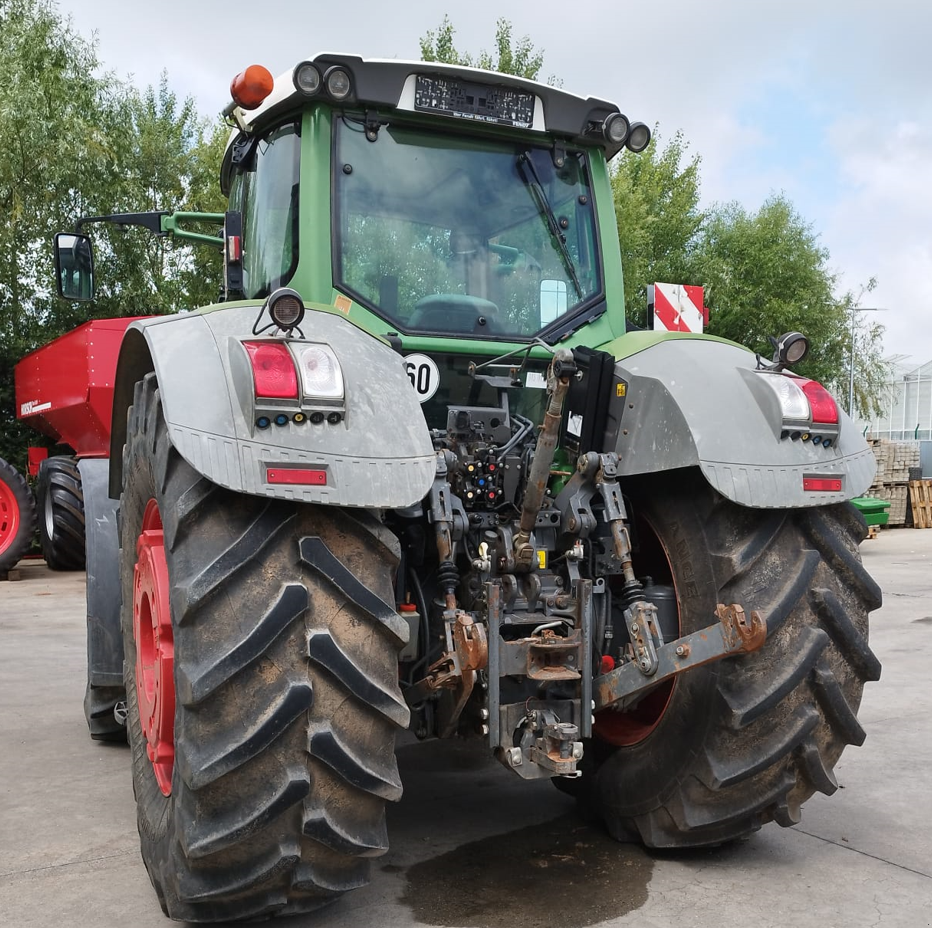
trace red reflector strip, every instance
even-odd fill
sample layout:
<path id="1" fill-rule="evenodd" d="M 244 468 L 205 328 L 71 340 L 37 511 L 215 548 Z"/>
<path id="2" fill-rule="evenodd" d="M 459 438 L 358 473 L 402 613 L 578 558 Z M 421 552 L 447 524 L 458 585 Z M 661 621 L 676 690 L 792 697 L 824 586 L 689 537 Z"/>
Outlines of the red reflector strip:
<path id="1" fill-rule="evenodd" d="M 842 482 L 841 478 L 825 478 L 803 477 L 803 487 L 804 491 L 840 492 L 842 489 Z"/>
<path id="2" fill-rule="evenodd" d="M 266 482 L 270 484 L 313 485 L 327 485 L 327 471 L 320 469 L 302 469 L 292 468 L 276 469 L 268 468 Z"/>

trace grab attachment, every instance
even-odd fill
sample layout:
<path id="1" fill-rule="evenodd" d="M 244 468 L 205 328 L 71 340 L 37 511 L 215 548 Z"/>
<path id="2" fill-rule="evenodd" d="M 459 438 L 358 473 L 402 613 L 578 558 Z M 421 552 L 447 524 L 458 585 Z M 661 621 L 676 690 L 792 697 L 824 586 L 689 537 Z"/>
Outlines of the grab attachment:
<path id="1" fill-rule="evenodd" d="M 758 612 L 752 611 L 748 620 L 744 608 L 737 604 L 727 605 L 719 604 L 716 609 L 717 623 L 671 642 L 656 649 L 656 671 L 646 677 L 637 660 L 628 661 L 607 673 L 597 677 L 593 681 L 595 711 L 610 707 L 624 709 L 639 698 L 648 689 L 687 670 L 734 655 L 756 651 L 764 645 L 767 633 L 766 624 Z"/>

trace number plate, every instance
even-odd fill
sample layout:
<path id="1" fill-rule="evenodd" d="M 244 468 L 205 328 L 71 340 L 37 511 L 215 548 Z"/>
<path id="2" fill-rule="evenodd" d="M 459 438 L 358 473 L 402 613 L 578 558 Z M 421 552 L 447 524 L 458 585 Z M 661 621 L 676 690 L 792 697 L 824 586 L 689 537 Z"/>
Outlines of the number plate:
<path id="1" fill-rule="evenodd" d="M 528 128 L 533 124 L 535 101 L 534 94 L 503 87 L 496 87 L 456 79 L 417 75 L 415 95 L 415 110 L 430 112 L 479 121 Z"/>

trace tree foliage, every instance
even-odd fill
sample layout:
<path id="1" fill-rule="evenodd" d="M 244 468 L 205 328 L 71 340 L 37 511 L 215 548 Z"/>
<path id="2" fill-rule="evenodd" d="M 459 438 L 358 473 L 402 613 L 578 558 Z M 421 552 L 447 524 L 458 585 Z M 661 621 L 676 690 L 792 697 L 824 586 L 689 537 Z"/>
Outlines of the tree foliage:
<path id="1" fill-rule="evenodd" d="M 694 256 L 706 213 L 700 208 L 699 155 L 689 156 L 687 143 L 681 133 L 677 133 L 661 148 L 659 134 L 655 130 L 653 143 L 644 152 L 636 154 L 626 150 L 614 162 L 611 181 L 623 263 L 626 311 L 628 318 L 638 325 L 646 325 L 647 285 L 658 282 L 695 283 Z"/>
<path id="2" fill-rule="evenodd" d="M 537 50 L 527 35 L 514 39 L 512 22 L 502 17 L 496 23 L 495 52 L 483 50 L 475 57 L 457 50 L 454 43 L 455 27 L 446 14 L 436 30 L 429 30 L 420 38 L 420 49 L 423 60 L 485 69 L 537 81 L 544 59 L 544 50 Z M 553 84 L 554 77 L 547 80 Z"/>
<path id="3" fill-rule="evenodd" d="M 828 385 L 839 399 L 847 400 L 847 376 L 851 355 L 850 321 L 852 298 L 849 294 L 837 300 L 833 295 L 838 281 L 828 266 L 829 253 L 808 224 L 783 195 L 773 195 L 754 213 L 734 203 L 713 208 L 705 221 L 694 255 L 694 272 L 706 287 L 706 304 L 711 308 L 710 333 L 741 343 L 769 358 L 773 351 L 767 337 L 800 330 L 810 341 L 810 355 L 793 370 Z M 855 358 L 860 386 L 858 410 L 869 415 L 879 401 L 887 371 L 880 354 L 882 327 L 863 337 Z"/>
<path id="4" fill-rule="evenodd" d="M 6 91 L 0 99 L 0 122 L 3 126 L 4 156 L 0 161 L 0 455 L 22 468 L 26 443 L 38 437 L 15 420 L 13 367 L 23 355 L 91 318 L 167 312 L 212 301 L 219 286 L 220 254 L 194 252 L 138 230 L 119 231 L 103 224 L 92 227 L 97 261 L 98 299 L 92 304 L 73 304 L 58 298 L 53 289 L 52 237 L 56 231 L 71 229 L 79 216 L 149 209 L 223 211 L 216 180 L 222 143 L 221 132 L 201 121 L 191 100 L 178 102 L 164 75 L 159 86 L 142 92 L 100 72 L 96 46 L 76 33 L 50 0 L 0 0 L 0 80 Z"/>

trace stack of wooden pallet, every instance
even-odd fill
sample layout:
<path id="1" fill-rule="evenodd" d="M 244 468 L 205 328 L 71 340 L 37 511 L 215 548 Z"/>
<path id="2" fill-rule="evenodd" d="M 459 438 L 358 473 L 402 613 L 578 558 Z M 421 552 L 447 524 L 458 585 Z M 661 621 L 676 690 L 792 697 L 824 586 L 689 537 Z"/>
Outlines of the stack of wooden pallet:
<path id="1" fill-rule="evenodd" d="M 909 489 L 914 528 L 932 528 L 932 480 L 915 480 L 909 482 Z"/>
<path id="2" fill-rule="evenodd" d="M 870 442 L 877 462 L 877 471 L 872 485 L 865 495 L 876 498 L 888 500 L 891 504 L 889 512 L 889 525 L 902 525 L 906 524 L 908 489 L 910 469 L 919 467 L 919 442 L 897 442 L 884 440 Z"/>

